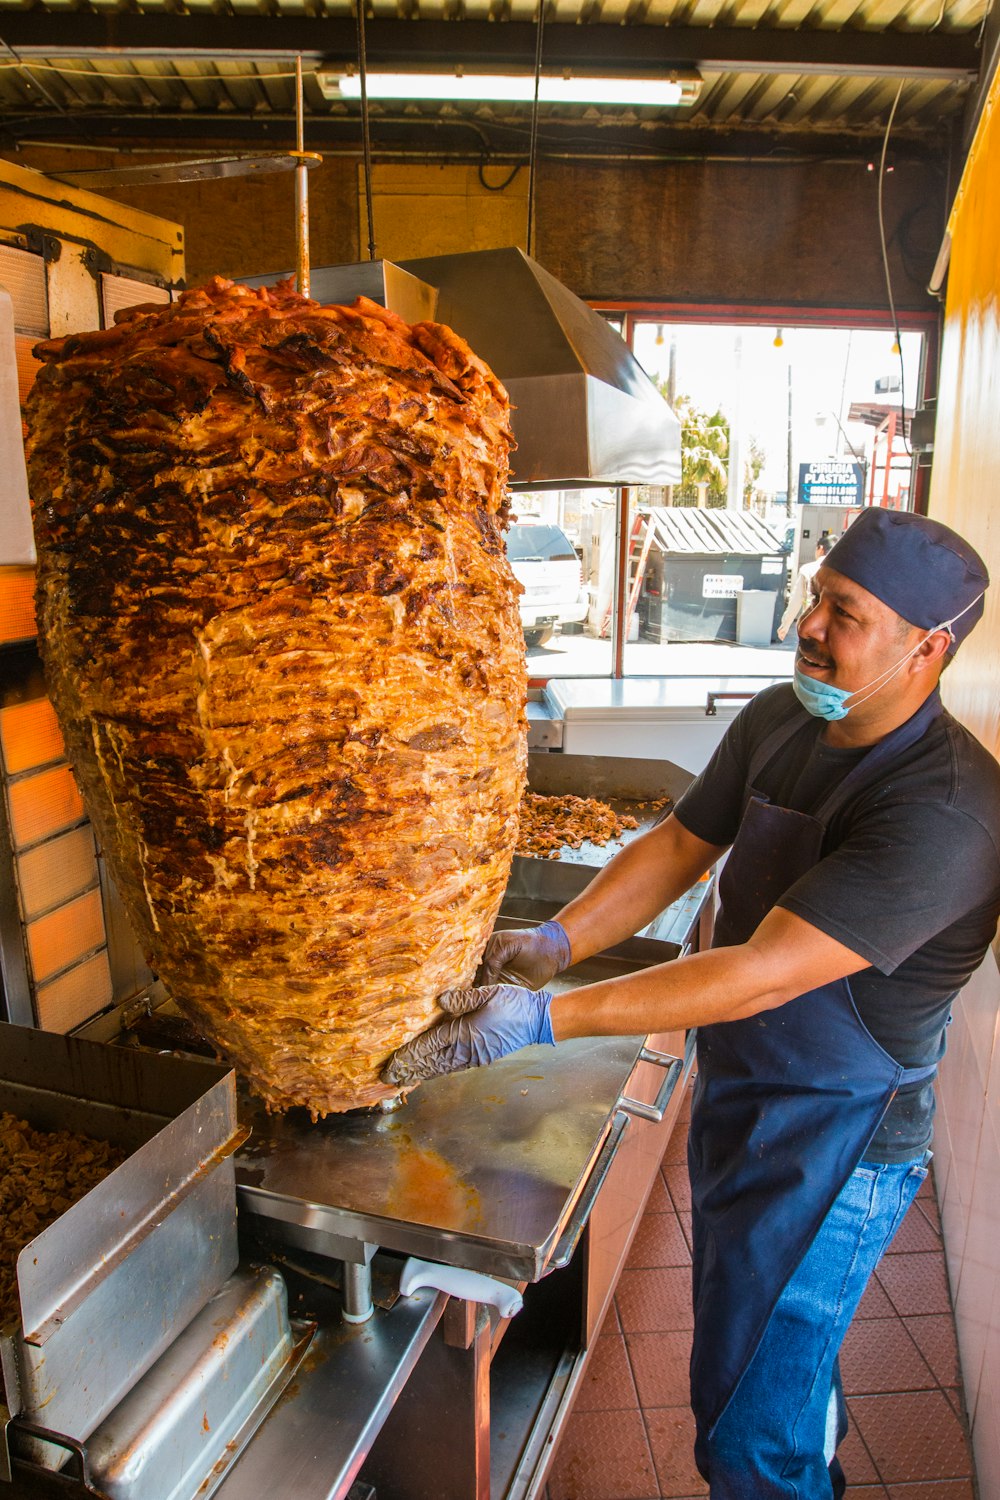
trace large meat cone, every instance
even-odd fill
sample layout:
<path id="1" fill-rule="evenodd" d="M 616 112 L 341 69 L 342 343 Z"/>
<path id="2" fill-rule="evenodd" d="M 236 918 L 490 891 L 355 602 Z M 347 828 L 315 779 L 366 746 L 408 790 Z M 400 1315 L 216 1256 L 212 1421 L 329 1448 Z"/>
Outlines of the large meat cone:
<path id="1" fill-rule="evenodd" d="M 363 298 L 351 308 L 318 306 L 289 289 L 249 290 L 218 280 L 170 307 L 132 309 L 113 329 L 40 345 L 44 363 L 29 401 L 29 457 L 39 556 L 38 613 L 48 684 L 89 813 L 148 959 L 180 1006 L 276 1109 L 302 1104 L 316 1115 L 377 1102 L 391 1092 L 378 1078 L 387 1054 L 435 1020 L 441 990 L 470 983 L 501 899 L 513 850 L 525 763 L 525 673 L 517 591 L 502 545 L 510 432 L 506 392 L 457 335 L 435 323 L 410 326 Z"/>

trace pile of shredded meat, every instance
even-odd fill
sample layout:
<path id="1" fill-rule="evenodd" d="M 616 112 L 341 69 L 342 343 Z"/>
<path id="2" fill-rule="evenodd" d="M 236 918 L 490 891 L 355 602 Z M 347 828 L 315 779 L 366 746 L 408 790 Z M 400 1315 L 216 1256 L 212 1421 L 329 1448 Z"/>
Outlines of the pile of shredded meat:
<path id="1" fill-rule="evenodd" d="M 516 850 L 520 854 L 556 859 L 564 847 L 579 849 L 586 840 L 603 847 L 627 830 L 635 830 L 640 826 L 636 817 L 617 811 L 607 803 L 596 798 L 571 795 L 545 795 L 526 792 L 522 800 L 520 818 L 520 828 Z M 657 809 L 669 804 L 666 798 L 648 804 Z"/>
<path id="2" fill-rule="evenodd" d="M 504 388 L 452 330 L 430 322 L 411 326 L 364 298 L 350 307 L 316 305 L 285 285 L 255 291 L 218 279 L 168 307 L 131 308 L 112 329 L 39 344 L 43 366 L 28 402 L 29 458 L 39 558 L 38 609 L 47 680 L 85 802 L 146 955 L 180 1007 L 276 1110 L 302 1104 L 315 1115 L 376 1103 L 393 1092 L 378 1077 L 386 1056 L 437 1018 L 436 995 L 471 981 L 506 885 L 526 764 L 525 669 L 515 581 L 504 553 L 510 409 Z"/>
<path id="3" fill-rule="evenodd" d="M 0 1116 L 0 1326 L 19 1317 L 16 1264 L 20 1251 L 124 1160 L 126 1152 L 108 1143 L 66 1130 L 48 1132 L 35 1130 L 26 1122 L 5 1111 Z"/>

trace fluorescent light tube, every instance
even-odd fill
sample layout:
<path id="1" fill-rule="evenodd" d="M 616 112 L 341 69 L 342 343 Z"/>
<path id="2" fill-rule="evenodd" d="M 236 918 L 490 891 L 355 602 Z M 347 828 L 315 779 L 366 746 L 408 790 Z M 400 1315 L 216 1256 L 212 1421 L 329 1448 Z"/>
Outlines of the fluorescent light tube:
<path id="1" fill-rule="evenodd" d="M 533 102 L 535 85 L 533 75 L 458 74 L 392 73 L 374 71 L 366 75 L 367 92 L 369 99 Z M 544 103 L 605 104 L 640 107 L 665 107 L 691 101 L 697 91 L 696 80 L 594 77 L 543 75 L 539 82 L 539 100 Z M 360 75 L 325 72 L 316 74 L 325 95 L 332 98 L 359 99 L 361 91 Z"/>

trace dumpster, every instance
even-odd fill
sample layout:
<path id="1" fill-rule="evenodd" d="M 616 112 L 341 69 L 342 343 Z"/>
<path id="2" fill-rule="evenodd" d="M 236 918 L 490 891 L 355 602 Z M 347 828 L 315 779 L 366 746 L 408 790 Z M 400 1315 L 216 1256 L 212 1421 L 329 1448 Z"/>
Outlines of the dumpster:
<path id="1" fill-rule="evenodd" d="M 698 509 L 693 507 L 652 507 L 640 510 L 639 518 L 652 533 L 639 593 L 641 637 L 655 641 L 727 641 L 767 646 L 773 639 L 784 607 L 787 563 L 779 538 L 755 515 L 744 511 Z M 746 603 L 738 610 L 738 599 L 743 593 L 767 596 Z M 739 616 L 744 618 L 744 636 L 740 635 Z"/>

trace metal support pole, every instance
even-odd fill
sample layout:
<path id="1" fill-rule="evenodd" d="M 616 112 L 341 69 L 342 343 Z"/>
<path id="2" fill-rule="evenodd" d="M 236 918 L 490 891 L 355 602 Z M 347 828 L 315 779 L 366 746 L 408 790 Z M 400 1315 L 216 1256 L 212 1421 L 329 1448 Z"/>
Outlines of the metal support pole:
<path id="1" fill-rule="evenodd" d="M 343 1265 L 342 1300 L 342 1314 L 344 1321 L 353 1324 L 365 1323 L 373 1314 L 371 1267 L 369 1261 L 361 1264 L 344 1260 Z"/>
<path id="2" fill-rule="evenodd" d="M 786 452 L 787 474 L 786 514 L 790 519 L 794 514 L 793 451 L 793 384 L 791 359 L 789 358 L 787 366 L 787 445 Z"/>
<path id="3" fill-rule="evenodd" d="M 629 629 L 628 604 L 629 561 L 631 540 L 630 517 L 631 493 L 628 488 L 622 488 L 617 491 L 616 524 L 615 568 L 612 599 L 613 605 L 610 629 L 612 645 L 612 677 L 619 680 L 624 676 L 624 648 Z"/>
<path id="4" fill-rule="evenodd" d="M 737 331 L 734 341 L 732 374 L 733 386 L 729 412 L 729 451 L 727 457 L 727 504 L 730 509 L 739 510 L 744 508 L 742 476 L 741 432 L 742 416 L 741 408 L 742 364 L 742 333 Z"/>

